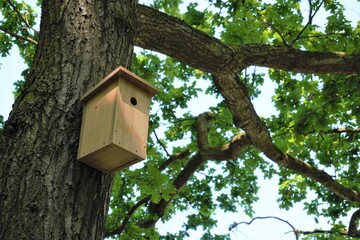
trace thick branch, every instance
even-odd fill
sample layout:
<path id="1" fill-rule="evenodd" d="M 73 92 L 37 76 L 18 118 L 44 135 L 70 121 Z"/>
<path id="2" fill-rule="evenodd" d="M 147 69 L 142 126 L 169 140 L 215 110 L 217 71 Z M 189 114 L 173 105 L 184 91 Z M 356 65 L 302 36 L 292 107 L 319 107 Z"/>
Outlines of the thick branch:
<path id="1" fill-rule="evenodd" d="M 196 121 L 197 141 L 197 145 L 199 149 L 200 153 L 201 152 L 207 149 L 209 144 L 208 141 L 208 134 L 209 126 L 210 122 L 214 116 L 214 114 L 212 113 L 206 112 L 199 115 Z"/>
<path id="2" fill-rule="evenodd" d="M 231 47 L 227 46 L 218 40 L 204 33 L 189 26 L 179 19 L 165 14 L 161 12 L 143 5 L 138 5 L 138 35 L 135 44 L 141 47 L 159 52 L 175 58 L 184 63 L 207 72 L 214 72 L 227 68 L 232 59 L 234 51 Z"/>
<path id="3" fill-rule="evenodd" d="M 251 141 L 248 136 L 244 133 L 240 133 L 234 137 L 231 142 L 224 145 L 220 147 L 210 147 L 206 149 L 206 150 L 202 152 L 203 157 L 209 160 L 224 161 L 235 159 L 239 154 L 243 151 L 244 147 L 252 145 Z"/>
<path id="4" fill-rule="evenodd" d="M 360 198 L 359 193 L 344 186 L 337 182 L 328 174 L 324 171 L 320 170 L 309 164 L 288 154 L 286 154 L 279 150 L 272 141 L 268 130 L 265 124 L 260 119 L 254 109 L 244 84 L 235 73 L 234 75 L 213 75 L 213 78 L 228 104 L 230 110 L 233 115 L 233 119 L 236 126 L 242 129 L 244 129 L 254 146 L 260 150 L 270 159 L 279 165 L 286 168 L 308 177 L 320 183 L 329 190 L 345 200 L 355 203 L 360 204 Z"/>
<path id="5" fill-rule="evenodd" d="M 138 35 L 134 43 L 141 47 L 159 52 L 175 58 L 184 63 L 204 71 L 212 73 L 218 73 L 226 71 L 230 73 L 234 73 L 248 66 L 258 66 L 274 68 L 295 72 L 310 73 L 360 74 L 360 53 L 349 55 L 344 53 L 314 52 L 301 51 L 285 46 L 256 45 L 228 46 L 217 39 L 189 26 L 183 21 L 160 12 L 156 10 L 142 5 L 138 5 Z"/>
<path id="6" fill-rule="evenodd" d="M 247 45 L 231 47 L 210 36 L 187 25 L 182 21 L 145 6 L 138 5 L 138 35 L 135 41 L 138 46 L 163 53 L 193 67 L 213 74 L 214 82 L 218 87 L 226 100 L 234 118 L 235 125 L 246 131 L 246 138 L 269 158 L 281 166 L 291 169 L 320 183 L 340 197 L 351 202 L 360 203 L 359 193 L 345 187 L 337 182 L 327 173 L 316 168 L 279 150 L 273 143 L 267 128 L 255 112 L 244 84 L 238 77 L 236 73 L 246 67 L 251 65 L 275 68 L 290 71 L 308 73 L 360 74 L 360 54 L 347 55 L 343 53 L 315 52 L 300 51 L 287 47 L 264 45 Z M 207 160 L 216 154 L 207 155 L 204 153 L 217 149 L 208 147 L 208 143 L 200 140 L 199 147 L 199 154 L 194 155 L 173 183 L 177 190 L 184 186 L 197 169 Z M 170 201 L 161 200 L 159 204 L 151 204 L 155 217 L 143 223 L 142 227 L 152 227 L 163 214 Z"/>
<path id="7" fill-rule="evenodd" d="M 354 212 L 351 218 L 349 226 L 349 230 L 348 231 L 350 236 L 360 238 L 360 230 L 358 229 L 359 225 L 360 217 L 360 209 L 358 209 L 358 210 Z"/>
<path id="8" fill-rule="evenodd" d="M 253 45 L 251 46 L 244 46 L 236 48 L 239 55 L 243 51 L 247 51 L 245 62 L 246 66 L 259 66 L 279 69 L 289 71 L 303 73 L 345 74 L 360 75 L 360 53 L 348 55 L 343 52 L 316 52 L 302 51 L 290 48 L 266 45 Z"/>

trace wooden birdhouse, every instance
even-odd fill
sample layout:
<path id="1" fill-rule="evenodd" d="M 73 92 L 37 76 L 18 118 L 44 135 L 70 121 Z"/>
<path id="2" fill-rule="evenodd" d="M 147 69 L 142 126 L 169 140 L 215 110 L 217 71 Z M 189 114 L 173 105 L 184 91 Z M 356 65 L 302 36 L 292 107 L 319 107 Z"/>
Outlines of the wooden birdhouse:
<path id="1" fill-rule="evenodd" d="M 145 159 L 146 155 L 149 117 L 150 99 L 160 91 L 157 88 L 126 69 L 122 67 L 119 67 L 111 73 L 85 94 L 81 99 L 84 105 L 78 153 L 78 160 L 86 164 L 103 172 L 112 173 Z"/>

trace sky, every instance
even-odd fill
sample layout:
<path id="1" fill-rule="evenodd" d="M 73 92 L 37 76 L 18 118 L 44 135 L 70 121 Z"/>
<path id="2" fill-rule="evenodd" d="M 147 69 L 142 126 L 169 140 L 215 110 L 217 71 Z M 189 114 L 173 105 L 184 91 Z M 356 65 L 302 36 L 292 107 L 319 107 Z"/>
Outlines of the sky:
<path id="1" fill-rule="evenodd" d="M 319 224 L 316 224 L 313 218 L 306 215 L 302 208 L 302 204 L 296 204 L 290 211 L 280 210 L 277 203 L 277 190 L 278 182 L 276 178 L 269 180 L 264 180 L 260 178 L 259 184 L 261 187 L 259 195 L 260 199 L 254 206 L 256 210 L 255 216 L 275 216 L 287 220 L 298 229 L 305 230 L 312 230 L 318 227 L 329 228 L 324 219 L 320 219 Z M 19 55 L 17 49 L 13 48 L 7 58 L 0 58 L 0 113 L 6 120 L 11 110 L 14 98 L 12 93 L 14 89 L 13 83 L 21 78 L 21 73 L 26 67 Z M 275 239 L 280 240 L 295 239 L 291 232 L 291 228 L 286 224 L 277 220 L 268 219 L 255 221 L 250 225 L 240 225 L 234 230 L 230 232 L 232 239 L 257 240 L 268 240 Z M 262 90 L 260 97 L 253 102 L 256 110 L 260 116 L 269 116 L 274 113 L 274 109 L 272 105 L 271 98 L 275 86 L 271 81 L 266 80 Z M 250 221 L 250 218 L 241 212 L 235 214 L 231 213 L 218 213 L 219 222 L 217 227 L 214 232 L 222 233 L 226 232 L 229 225 L 234 222 L 246 221 Z M 347 0 L 342 2 L 348 10 L 347 13 L 354 22 L 360 20 L 360 5 L 358 1 L 354 0 Z M 175 218 L 164 224 L 160 224 L 157 226 L 162 233 L 175 231 L 178 229 L 179 224 L 184 218 L 183 214 L 179 214 Z M 200 100 L 194 100 L 188 107 L 198 114 L 207 110 L 208 106 L 201 104 L 200 109 L 198 102 L 207 102 L 211 104 L 215 103 L 205 99 L 205 96 L 199 95 Z M 191 239 L 195 239 L 196 233 L 191 233 Z M 345 219 L 345 224 L 347 224 L 348 219 Z M 318 16 L 318 18 L 324 18 L 324 16 Z"/>

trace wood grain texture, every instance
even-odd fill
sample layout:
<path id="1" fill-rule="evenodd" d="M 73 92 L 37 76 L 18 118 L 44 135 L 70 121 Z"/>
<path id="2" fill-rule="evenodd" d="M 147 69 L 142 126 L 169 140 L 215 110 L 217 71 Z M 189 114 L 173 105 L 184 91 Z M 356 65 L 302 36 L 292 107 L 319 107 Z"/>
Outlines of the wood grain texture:
<path id="1" fill-rule="evenodd" d="M 82 99 L 84 106 L 78 153 L 78 160 L 87 164 L 94 168 L 106 173 L 112 173 L 136 163 L 146 158 L 150 102 L 150 98 L 159 91 L 158 89 L 124 68 L 119 67 L 102 80 L 92 89 L 83 95 Z"/>

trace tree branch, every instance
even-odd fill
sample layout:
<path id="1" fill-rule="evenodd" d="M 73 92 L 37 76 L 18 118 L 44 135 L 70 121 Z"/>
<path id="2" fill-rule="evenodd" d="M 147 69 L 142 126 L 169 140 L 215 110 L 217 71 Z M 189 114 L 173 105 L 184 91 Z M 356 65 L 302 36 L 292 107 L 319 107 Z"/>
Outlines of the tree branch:
<path id="1" fill-rule="evenodd" d="M 219 74 L 222 72 L 235 73 L 249 66 L 258 66 L 274 68 L 289 71 L 304 73 L 322 73 L 345 74 L 360 74 L 360 53 L 348 55 L 341 52 L 311 52 L 298 50 L 284 46 L 256 45 L 229 46 L 215 38 L 208 35 L 188 25 L 184 22 L 174 17 L 167 15 L 156 10 L 142 5 L 138 5 L 138 34 L 135 40 L 135 44 L 141 47 L 162 53 L 177 59 L 183 63 L 207 72 L 215 74 Z"/>
<path id="2" fill-rule="evenodd" d="M 353 237 L 360 238 L 360 230 L 358 229 L 359 225 L 360 217 L 360 209 L 358 209 L 358 210 L 354 212 L 352 216 L 349 224 L 349 228 L 348 233 L 349 231 L 349 236 Z"/>
<path id="3" fill-rule="evenodd" d="M 228 230 L 231 231 L 239 225 L 244 224 L 250 225 L 256 220 L 261 219 L 259 220 L 268 219 L 275 219 L 285 223 L 292 228 L 293 231 L 297 240 L 299 239 L 299 233 L 297 229 L 289 222 L 285 220 L 278 217 L 272 216 L 267 216 L 263 217 L 255 217 L 250 220 L 252 221 L 246 222 L 245 221 L 241 222 L 235 223 L 230 226 Z"/>
<path id="4" fill-rule="evenodd" d="M 234 124 L 239 128 L 243 129 L 255 147 L 256 147 L 261 151 L 271 160 L 281 166 L 308 177 L 318 182 L 341 198 L 350 202 L 360 204 L 360 196 L 358 192 L 348 188 L 334 180 L 331 176 L 324 171 L 320 170 L 309 164 L 288 154 L 283 153 L 273 142 L 267 127 L 261 120 L 255 111 L 244 83 L 239 78 L 237 74 L 226 74 L 221 75 L 213 75 L 214 82 L 218 87 L 227 102 L 233 117 Z"/>
<path id="5" fill-rule="evenodd" d="M 14 11 L 15 11 L 17 15 L 21 18 L 22 22 L 24 22 L 24 23 L 28 29 L 30 29 L 36 33 L 37 35 L 38 33 L 38 31 L 31 27 L 27 20 L 25 19 L 17 8 L 11 1 L 12 0 L 7 0 L 7 1 L 13 10 Z"/>
<path id="6" fill-rule="evenodd" d="M 155 130 L 154 128 L 153 132 L 157 141 L 159 144 L 163 149 L 166 154 L 166 156 L 170 157 L 170 155 L 167 150 L 165 146 L 160 140 L 157 135 Z"/>
<path id="7" fill-rule="evenodd" d="M 203 157 L 209 160 L 222 161 L 226 161 L 234 159 L 243 151 L 244 147 L 246 147 L 252 145 L 252 143 L 248 136 L 243 132 L 235 136 L 230 143 L 228 143 L 220 147 L 209 147 L 205 150 L 202 153 Z"/>
<path id="8" fill-rule="evenodd" d="M 304 235 L 321 234 L 332 234 L 336 233 L 345 236 L 349 236 L 356 237 L 351 235 L 349 229 L 349 233 L 347 232 L 335 232 L 332 230 L 321 230 L 317 229 L 309 231 L 306 231 L 300 230 L 294 227 L 291 223 L 286 220 L 282 219 L 278 217 L 272 216 L 266 216 L 264 217 L 256 217 L 252 218 L 249 222 L 245 222 L 245 221 L 232 224 L 229 228 L 229 231 L 231 231 L 239 225 L 244 224 L 250 225 L 256 220 L 271 219 L 275 219 L 285 223 L 292 229 L 292 231 L 295 235 L 296 240 L 298 240 L 301 234 Z M 360 235 L 359 236 L 356 236 L 359 237 Z"/>
<path id="9" fill-rule="evenodd" d="M 159 52 L 175 58 L 184 63 L 207 72 L 212 72 L 227 68 L 230 63 L 235 52 L 232 48 L 224 44 L 219 40 L 188 25 L 180 19 L 168 15 L 149 7 L 142 5 L 138 5 L 138 34 L 135 40 L 135 44 L 141 47 Z M 209 58 L 209 62 L 203 60 Z"/>
<path id="10" fill-rule="evenodd" d="M 185 166 L 181 173 L 177 176 L 173 182 L 173 186 L 177 189 L 177 193 L 183 188 L 193 175 L 207 160 L 211 160 L 216 158 L 216 160 L 221 160 L 220 156 L 226 159 L 234 158 L 235 155 L 240 153 L 244 147 L 248 146 L 250 142 L 246 135 L 243 133 L 236 136 L 230 143 L 223 146 L 224 147 L 216 148 L 209 147 L 208 138 L 208 133 L 209 125 L 213 116 L 212 113 L 205 112 L 199 115 L 196 122 L 197 138 L 197 142 L 199 150 L 197 154 L 192 157 Z M 153 227 L 156 223 L 165 213 L 166 209 L 172 200 L 175 196 L 175 194 L 168 200 L 162 199 L 158 204 L 152 203 L 149 208 L 152 212 L 152 216 L 138 225 L 145 228 Z"/>
<path id="11" fill-rule="evenodd" d="M 340 197 L 354 203 L 360 203 L 359 193 L 345 187 L 337 182 L 325 172 L 317 169 L 307 163 L 282 152 L 274 145 L 266 126 L 260 119 L 254 109 L 245 86 L 238 77 L 236 73 L 248 66 L 254 65 L 259 66 L 272 67 L 284 70 L 307 73 L 327 73 L 360 74 L 360 54 L 347 55 L 343 53 L 309 52 L 296 50 L 291 48 L 266 45 L 247 45 L 235 47 L 231 47 L 210 36 L 187 25 L 182 21 L 145 6 L 138 5 L 138 35 L 135 42 L 138 46 L 160 52 L 175 58 L 191 66 L 213 74 L 213 78 L 215 83 L 227 102 L 233 117 L 235 125 L 245 131 L 246 135 L 239 136 L 238 140 L 228 144 L 228 150 L 234 148 L 236 153 L 247 144 L 252 144 L 260 150 L 270 159 L 279 165 L 295 171 L 320 183 Z M 212 157 L 219 157 L 221 149 L 208 146 L 207 138 L 198 133 L 203 132 L 207 134 L 207 120 L 202 125 L 198 125 L 202 121 L 200 115 L 197 122 L 199 152 L 190 159 L 181 172 L 174 180 L 173 184 L 178 191 L 184 186 L 199 167 Z M 140 223 L 140 227 L 152 227 L 164 215 L 166 208 L 175 195 L 168 201 L 162 199 L 158 204 L 152 203 L 149 208 L 152 214 L 151 218 Z M 218 152 L 211 154 L 207 154 L 213 150 Z M 242 147 L 235 147 L 239 142 Z M 204 119 L 209 119 L 203 115 Z"/>
<path id="12" fill-rule="evenodd" d="M 189 149 L 186 149 L 185 151 L 175 154 L 169 157 L 167 161 L 166 161 L 160 165 L 159 170 L 161 172 L 167 168 L 170 164 L 177 160 L 182 159 L 189 157 L 189 156 L 191 153 Z"/>
<path id="13" fill-rule="evenodd" d="M 317 229 L 309 231 L 297 230 L 297 232 L 303 235 L 321 234 L 336 234 L 334 233 L 339 234 L 345 236 L 351 236 L 348 233 L 344 232 L 335 232 L 332 230 L 324 230 Z"/>
<path id="14" fill-rule="evenodd" d="M 124 218 L 120 227 L 112 231 L 105 234 L 104 237 L 105 238 L 120 234 L 125 230 L 125 228 L 131 217 L 139 207 L 146 203 L 150 200 L 150 196 L 149 196 L 145 198 L 136 203 L 129 211 L 126 217 Z"/>
<path id="15" fill-rule="evenodd" d="M 325 131 L 321 131 L 321 133 L 326 133 L 324 134 L 331 133 L 340 133 L 338 134 L 343 133 L 360 133 L 360 128 L 353 129 L 345 128 L 338 128 L 336 129 L 332 129 Z"/>
<path id="16" fill-rule="evenodd" d="M 285 38 L 275 25 L 271 24 L 272 23 L 265 22 L 266 25 L 274 30 L 280 37 L 284 45 L 284 46 L 289 47 L 291 46 L 287 43 Z"/>
<path id="17" fill-rule="evenodd" d="M 108 237 L 116 235 L 121 235 L 124 230 L 125 230 L 126 226 L 130 220 L 132 215 L 134 214 L 136 210 L 144 204 L 149 202 L 151 196 L 147 196 L 136 203 L 129 211 L 127 215 L 123 220 L 120 226 L 114 230 L 105 234 L 105 238 Z M 170 156 L 168 160 L 166 161 L 161 165 L 160 164 L 159 171 L 161 172 L 165 169 L 173 162 L 177 160 L 185 158 L 189 156 L 190 155 L 190 151 L 188 150 L 183 151 L 183 152 Z"/>
<path id="18" fill-rule="evenodd" d="M 256 217 L 252 218 L 249 222 L 245 222 L 245 221 L 232 224 L 229 228 L 228 230 L 230 231 L 237 227 L 238 225 L 245 224 L 250 225 L 256 220 L 261 219 L 259 220 L 268 219 L 275 219 L 285 223 L 290 226 L 293 230 L 297 230 L 296 229 L 292 224 L 285 220 L 278 217 L 272 216 L 267 216 L 263 217 Z"/>
<path id="19" fill-rule="evenodd" d="M 323 1 L 318 5 L 313 14 L 313 11 L 312 0 L 308 0 L 309 4 L 309 11 L 308 22 L 306 24 L 298 34 L 293 40 L 290 45 L 291 46 L 297 41 L 299 40 L 301 36 L 308 26 L 312 24 L 313 19 L 319 10 L 323 3 Z"/>
<path id="20" fill-rule="evenodd" d="M 31 38 L 22 36 L 17 34 L 10 31 L 6 28 L 2 26 L 0 26 L 0 30 L 11 36 L 16 38 L 17 39 L 27 41 L 35 45 L 39 44 L 38 43 L 38 42 Z"/>

